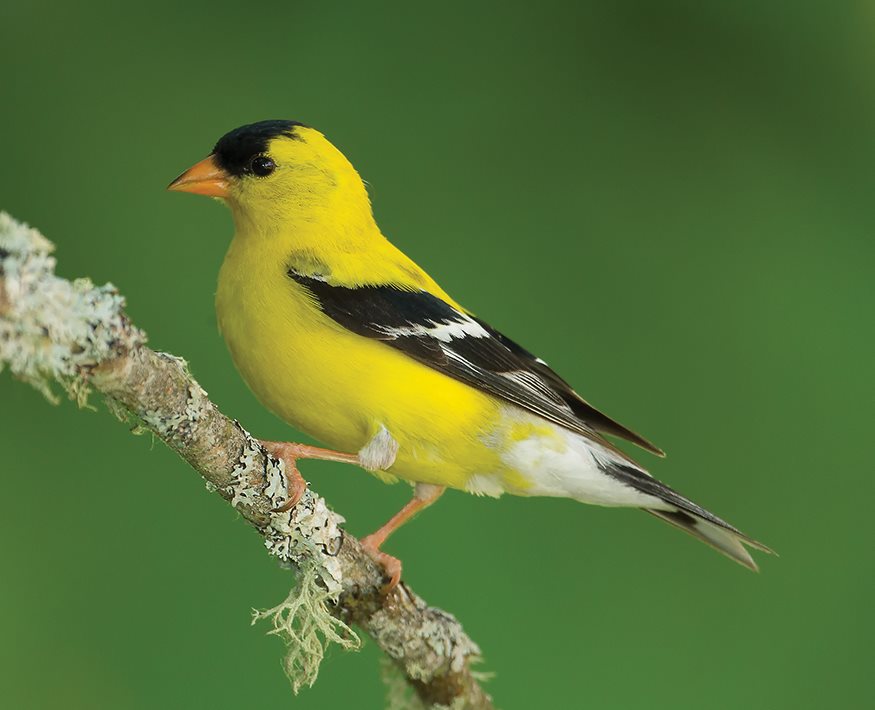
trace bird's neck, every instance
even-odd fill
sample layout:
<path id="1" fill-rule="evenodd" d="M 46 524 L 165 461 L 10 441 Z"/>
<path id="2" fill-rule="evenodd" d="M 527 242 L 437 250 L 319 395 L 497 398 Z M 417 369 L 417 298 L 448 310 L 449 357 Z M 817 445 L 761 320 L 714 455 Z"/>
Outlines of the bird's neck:
<path id="1" fill-rule="evenodd" d="M 312 249 L 319 252 L 328 251 L 359 253 L 373 248 L 374 244 L 385 240 L 375 222 L 367 192 L 356 174 L 347 179 L 339 179 L 332 188 L 315 191 L 305 190 L 263 204 L 231 205 L 237 237 L 245 242 L 256 241 L 272 244 L 277 249 Z"/>
<path id="2" fill-rule="evenodd" d="M 411 284 L 418 287 L 419 282 L 410 280 L 422 271 L 386 239 L 375 222 L 363 185 L 360 192 L 346 191 L 320 195 L 318 200 L 306 195 L 300 203 L 284 199 L 282 210 L 248 210 L 232 208 L 236 231 L 226 259 L 236 263 L 243 259 L 248 265 L 247 270 L 263 273 L 265 268 L 294 269 L 301 273 L 330 277 L 333 282 L 353 286 L 371 282 Z M 421 281 L 429 280 L 423 273 Z"/>

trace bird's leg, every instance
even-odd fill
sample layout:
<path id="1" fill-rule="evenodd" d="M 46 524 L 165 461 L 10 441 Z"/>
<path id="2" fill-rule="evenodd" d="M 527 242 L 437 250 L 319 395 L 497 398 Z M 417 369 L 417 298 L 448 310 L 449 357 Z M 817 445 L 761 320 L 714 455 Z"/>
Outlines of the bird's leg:
<path id="1" fill-rule="evenodd" d="M 352 454 L 347 454 L 317 447 L 296 443 L 259 440 L 260 445 L 273 456 L 284 461 L 286 466 L 286 474 L 288 485 L 288 500 L 273 511 L 279 513 L 288 511 L 296 505 L 306 490 L 307 484 L 297 468 L 297 459 L 317 459 L 355 464 L 359 464 L 359 456 Z"/>
<path id="2" fill-rule="evenodd" d="M 413 498 L 383 526 L 373 533 L 360 540 L 362 547 L 384 570 L 390 581 L 383 588 L 384 595 L 390 593 L 400 580 L 402 565 L 400 560 L 387 554 L 379 549 L 389 536 L 418 512 L 436 501 L 443 493 L 447 487 L 429 484 L 416 483 Z"/>

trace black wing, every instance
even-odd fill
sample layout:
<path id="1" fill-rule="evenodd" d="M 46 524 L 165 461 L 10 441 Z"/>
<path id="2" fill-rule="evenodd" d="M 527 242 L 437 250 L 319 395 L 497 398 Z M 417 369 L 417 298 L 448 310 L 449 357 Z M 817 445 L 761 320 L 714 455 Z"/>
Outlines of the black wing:
<path id="1" fill-rule="evenodd" d="M 343 327 L 362 336 L 381 340 L 418 361 L 449 376 L 521 407 L 563 427 L 586 436 L 599 432 L 622 437 L 654 453 L 663 455 L 658 448 L 597 410 L 580 398 L 571 387 L 541 360 L 480 320 L 453 307 L 434 295 L 421 290 L 411 291 L 388 285 L 367 285 L 351 288 L 332 284 L 321 278 L 301 274 L 290 269 L 287 276 L 307 289 L 323 312 Z"/>
<path id="2" fill-rule="evenodd" d="M 549 384 L 551 388 L 574 413 L 578 417 L 596 431 L 625 439 L 659 456 L 666 456 L 661 449 L 592 406 L 576 393 L 571 386 L 543 361 L 478 318 L 471 316 L 492 335 L 522 360 L 529 368 Z"/>

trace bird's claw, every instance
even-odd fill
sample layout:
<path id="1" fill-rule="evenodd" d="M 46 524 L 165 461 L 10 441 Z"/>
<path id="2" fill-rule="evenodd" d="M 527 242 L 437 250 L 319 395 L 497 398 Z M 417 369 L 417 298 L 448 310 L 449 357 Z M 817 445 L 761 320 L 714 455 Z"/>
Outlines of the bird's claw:
<path id="1" fill-rule="evenodd" d="M 369 535 L 360 540 L 363 549 L 376 564 L 381 567 L 388 581 L 381 589 L 382 596 L 387 596 L 393 591 L 400 581 L 402 570 L 402 564 L 400 560 L 380 550 L 379 545 L 382 541 L 375 540 Z"/>
<path id="2" fill-rule="evenodd" d="M 287 484 L 287 500 L 279 506 L 272 509 L 272 513 L 284 513 L 295 507 L 307 490 L 307 483 L 300 473 L 297 467 L 297 450 L 293 444 L 280 443 L 261 441 L 262 447 L 272 455 L 285 463 L 285 472 Z"/>
<path id="3" fill-rule="evenodd" d="M 288 482 L 287 485 L 287 492 L 288 498 L 284 503 L 277 507 L 272 509 L 272 513 L 283 513 L 288 511 L 295 507 L 307 489 L 307 483 L 303 478 L 296 468 L 292 469 L 293 473 L 289 476 L 289 466 L 287 465 L 286 473 Z"/>

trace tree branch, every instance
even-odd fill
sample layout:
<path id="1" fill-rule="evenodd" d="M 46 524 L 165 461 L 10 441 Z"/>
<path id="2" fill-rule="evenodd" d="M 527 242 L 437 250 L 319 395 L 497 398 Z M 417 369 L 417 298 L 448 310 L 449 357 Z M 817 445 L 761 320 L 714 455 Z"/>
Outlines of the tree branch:
<path id="1" fill-rule="evenodd" d="M 38 232 L 0 212 L 0 364 L 56 401 L 51 384 L 55 382 L 82 405 L 92 389 L 103 394 L 111 411 L 151 431 L 178 454 L 257 529 L 270 553 L 298 569 L 298 582 L 285 602 L 271 610 L 256 613 L 256 618 L 271 617 L 274 632 L 285 637 L 288 647 L 286 666 L 296 692 L 301 684 L 313 684 L 326 644 L 333 641 L 351 649 L 359 643 L 350 625 L 359 627 L 372 638 L 399 669 L 423 706 L 486 709 L 493 706 L 469 668 L 481 653 L 452 615 L 429 606 L 402 582 L 387 598 L 381 594 L 382 573 L 354 537 L 341 530 L 342 517 L 328 509 L 323 499 L 309 489 L 292 512 L 274 513 L 286 498 L 284 463 L 268 455 L 239 424 L 221 413 L 189 373 L 183 359 L 148 349 L 145 334 L 131 323 L 124 312 L 124 300 L 110 283 L 96 288 L 89 280 L 66 281 L 54 275 L 53 245 Z"/>

